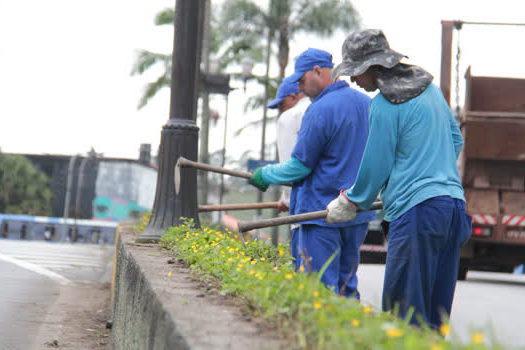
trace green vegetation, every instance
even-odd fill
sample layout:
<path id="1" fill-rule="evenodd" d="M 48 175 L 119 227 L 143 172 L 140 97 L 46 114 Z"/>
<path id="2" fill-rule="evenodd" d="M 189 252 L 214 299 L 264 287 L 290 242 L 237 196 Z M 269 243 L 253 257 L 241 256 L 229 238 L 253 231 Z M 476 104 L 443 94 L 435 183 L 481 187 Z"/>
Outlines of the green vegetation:
<path id="1" fill-rule="evenodd" d="M 247 241 L 244 247 L 236 234 L 227 230 L 223 232 L 208 228 L 195 228 L 190 219 L 182 225 L 170 228 L 161 240 L 160 245 L 175 252 L 178 258 L 184 259 L 202 279 L 218 281 L 223 291 L 241 298 L 245 301 L 254 314 L 265 318 L 279 329 L 283 338 L 289 342 L 290 348 L 311 349 L 438 349 L 499 349 L 500 347 L 487 347 L 482 332 L 473 331 L 470 344 L 460 345 L 445 341 L 439 333 L 428 329 L 419 329 L 408 325 L 407 321 L 398 319 L 386 313 L 372 311 L 370 306 L 360 304 L 356 301 L 337 296 L 332 291 L 325 288 L 319 280 L 319 273 L 295 273 L 291 264 L 287 245 L 279 245 L 275 247 L 263 241 Z M 444 335 L 449 333 L 449 327 L 445 323 L 439 331 Z"/>
<path id="2" fill-rule="evenodd" d="M 29 160 L 24 156 L 9 154 L 4 154 L 0 152 L 0 213 L 39 215 L 45 216 L 50 214 L 52 193 L 48 187 L 49 180 L 45 174 L 35 168 Z"/>

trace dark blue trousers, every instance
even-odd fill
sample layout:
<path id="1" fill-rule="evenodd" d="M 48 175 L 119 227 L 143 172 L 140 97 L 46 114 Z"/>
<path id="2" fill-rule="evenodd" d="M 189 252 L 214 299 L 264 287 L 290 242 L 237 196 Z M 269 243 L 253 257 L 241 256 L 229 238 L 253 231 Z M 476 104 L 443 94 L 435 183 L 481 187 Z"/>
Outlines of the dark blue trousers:
<path id="1" fill-rule="evenodd" d="M 298 244 L 299 228 L 298 226 L 297 228 L 293 228 L 291 232 L 290 245 L 290 254 L 292 258 L 296 271 L 297 271 L 300 265 L 300 260 Z"/>
<path id="2" fill-rule="evenodd" d="M 447 196 L 439 196 L 427 200 L 413 207 L 397 219 L 392 221 L 389 226 L 387 255 L 382 302 L 384 311 L 396 310 L 400 317 L 406 317 L 410 311 L 414 311 L 410 320 L 411 324 L 419 325 L 423 322 L 433 328 L 437 328 L 443 321 L 448 320 L 451 310 L 457 277 L 459 261 L 459 250 L 461 245 L 466 242 L 471 232 L 471 217 L 466 214 L 464 202 Z"/>
<path id="3" fill-rule="evenodd" d="M 356 274 L 359 261 L 359 249 L 365 238 L 369 224 L 367 223 L 352 226 L 339 228 L 318 226 L 309 224 L 301 225 L 298 231 L 298 257 L 299 265 L 303 265 L 306 272 L 309 264 L 311 271 L 320 271 L 327 260 L 335 253 L 335 256 L 322 275 L 321 280 L 327 287 L 333 287 L 335 292 L 344 296 L 359 299 L 359 294 L 357 288 L 357 278 Z M 309 260 L 305 263 L 303 255 Z"/>

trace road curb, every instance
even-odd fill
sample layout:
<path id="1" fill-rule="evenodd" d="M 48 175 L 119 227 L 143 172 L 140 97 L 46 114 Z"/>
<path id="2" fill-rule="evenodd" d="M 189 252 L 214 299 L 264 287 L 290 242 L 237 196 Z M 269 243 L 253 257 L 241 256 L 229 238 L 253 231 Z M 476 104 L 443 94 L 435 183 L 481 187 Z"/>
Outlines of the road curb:
<path id="1" fill-rule="evenodd" d="M 112 342 L 115 350 L 178 349 L 211 349 L 216 350 L 225 349 L 238 350 L 278 349 L 283 348 L 273 334 L 264 330 L 255 319 L 248 320 L 241 312 L 238 305 L 230 299 L 215 292 L 207 291 L 202 284 L 194 280 L 187 267 L 177 263 L 167 263 L 175 260 L 170 252 L 161 249 L 155 244 L 136 244 L 132 235 L 124 231 L 120 231 L 117 247 L 116 269 L 113 302 Z"/>

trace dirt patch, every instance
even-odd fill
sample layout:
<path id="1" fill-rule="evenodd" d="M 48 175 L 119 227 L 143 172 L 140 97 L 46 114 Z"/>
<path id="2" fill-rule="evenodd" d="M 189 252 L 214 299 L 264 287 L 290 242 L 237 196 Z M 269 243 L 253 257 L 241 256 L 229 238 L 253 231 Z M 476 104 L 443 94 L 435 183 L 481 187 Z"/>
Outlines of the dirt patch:
<path id="1" fill-rule="evenodd" d="M 101 349 L 108 350 L 112 349 L 110 335 L 110 329 L 106 328 L 107 321 L 111 319 L 110 293 L 110 283 L 90 282 L 75 282 L 61 287 L 59 298 L 49 311 L 44 322 L 40 327 L 33 349 L 51 349 L 55 348 L 64 349 Z"/>

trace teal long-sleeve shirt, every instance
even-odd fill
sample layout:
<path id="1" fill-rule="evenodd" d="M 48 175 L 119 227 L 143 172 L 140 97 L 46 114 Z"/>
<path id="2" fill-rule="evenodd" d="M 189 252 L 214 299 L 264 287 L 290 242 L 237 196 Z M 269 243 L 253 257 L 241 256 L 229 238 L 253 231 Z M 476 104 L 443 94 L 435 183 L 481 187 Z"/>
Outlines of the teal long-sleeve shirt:
<path id="1" fill-rule="evenodd" d="M 456 161 L 463 144 L 462 137 L 456 122 L 440 91 L 434 84 L 430 84 L 419 96 L 400 104 L 391 104 L 380 93 L 372 99 L 369 111 L 369 134 L 361 163 L 354 185 L 343 193 L 360 208 L 368 208 L 379 193 L 385 212 L 385 221 L 394 220 L 411 208 L 429 198 L 445 195 L 464 200 L 464 195 L 457 170 Z"/>

